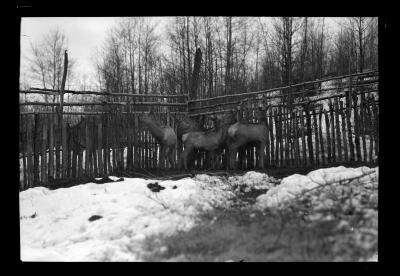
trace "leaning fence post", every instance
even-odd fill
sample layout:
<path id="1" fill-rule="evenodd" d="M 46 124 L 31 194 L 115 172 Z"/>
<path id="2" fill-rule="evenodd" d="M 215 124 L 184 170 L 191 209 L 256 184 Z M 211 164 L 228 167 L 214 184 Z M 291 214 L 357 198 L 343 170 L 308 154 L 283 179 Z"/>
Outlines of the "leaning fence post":
<path id="1" fill-rule="evenodd" d="M 63 120 L 63 115 L 64 95 L 64 91 L 67 73 L 68 67 L 68 57 L 67 50 L 65 50 L 64 55 L 64 64 L 62 80 L 60 91 L 60 101 L 59 118 L 61 133 L 62 149 L 62 175 L 63 179 L 66 176 L 67 156 L 66 136 L 65 131 L 66 133 L 66 129 L 65 124 Z"/>

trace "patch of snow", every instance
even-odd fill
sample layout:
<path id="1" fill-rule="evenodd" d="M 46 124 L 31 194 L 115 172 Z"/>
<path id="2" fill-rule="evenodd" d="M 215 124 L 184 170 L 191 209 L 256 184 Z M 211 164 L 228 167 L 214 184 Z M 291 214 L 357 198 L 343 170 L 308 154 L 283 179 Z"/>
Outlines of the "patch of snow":
<path id="1" fill-rule="evenodd" d="M 278 207 L 280 204 L 290 200 L 297 196 L 299 194 L 307 190 L 317 187 L 319 185 L 314 182 L 308 177 L 303 175 L 295 174 L 285 178 L 281 180 L 281 184 L 271 189 L 265 194 L 263 194 L 257 197 L 255 205 L 255 208 L 263 210 L 263 209 L 268 208 Z"/>
<path id="2" fill-rule="evenodd" d="M 371 179 L 375 183 L 377 183 L 378 168 L 371 169 L 367 167 L 353 168 L 347 168 L 343 166 L 328 168 L 315 170 L 305 175 L 295 174 L 282 179 L 280 184 L 270 189 L 268 192 L 257 197 L 256 201 L 255 208 L 263 210 L 267 208 L 277 208 L 285 206 L 286 203 L 303 193 L 321 185 L 325 185 L 328 183 L 336 182 L 361 176 L 367 173 L 373 173 L 370 175 L 366 175 L 360 178 L 360 182 L 365 182 L 365 185 L 371 185 Z M 326 199 L 322 204 L 325 206 L 329 205 L 329 199 Z M 342 190 L 337 189 L 333 192 L 338 192 Z"/>
<path id="3" fill-rule="evenodd" d="M 164 189 L 157 193 L 151 192 L 147 185 L 156 181 L 135 178 L 127 178 L 123 181 L 107 183 L 102 185 L 91 183 L 51 191 L 42 187 L 32 188 L 20 193 L 20 218 L 21 260 L 26 261 L 136 261 L 141 260 L 141 253 L 145 251 L 142 247 L 147 237 L 160 234 L 171 235 L 181 230 L 186 231 L 195 225 L 199 213 L 210 210 L 215 206 L 222 206 L 227 207 L 229 194 L 198 180 L 187 178 L 176 181 L 157 181 Z M 87 220 L 94 214 L 102 218 L 92 221 Z"/>
<path id="4" fill-rule="evenodd" d="M 306 175 L 294 174 L 279 181 L 267 174 L 251 171 L 241 176 L 222 177 L 199 174 L 194 177 L 177 180 L 147 180 L 140 178 L 124 178 L 124 181 L 101 184 L 89 183 L 72 187 L 52 190 L 42 187 L 33 188 L 20 192 L 20 223 L 21 257 L 22 261 L 141 261 L 148 252 L 146 241 L 159 235 L 167 236 L 175 234 L 180 231 L 189 231 L 199 220 L 199 215 L 212 211 L 215 207 L 230 208 L 233 203 L 230 199 L 235 197 L 232 187 L 241 187 L 247 189 L 262 189 L 269 190 L 264 194 L 258 196 L 253 207 L 259 209 L 282 207 L 288 202 L 300 194 L 314 188 L 332 181 L 359 176 L 366 172 L 375 172 L 371 175 L 360 178 L 364 188 L 377 188 L 378 168 L 371 169 L 366 167 L 356 168 L 346 168 L 341 166 L 312 171 Z M 327 198 L 314 200 L 315 209 L 332 205 L 332 199 Z M 377 211 L 372 209 L 365 212 L 366 217 L 377 218 Z M 152 192 L 148 186 L 150 184 L 164 187 L 158 192 Z M 367 195 L 367 200 L 377 202 L 376 194 Z M 347 185 L 339 185 L 342 187 L 333 189 L 331 193 L 339 193 Z M 168 249 L 161 245 L 155 249 L 162 253 Z M 345 229 L 348 224 L 344 221 L 336 227 Z M 358 202 L 364 198 L 356 196 L 352 199 Z M 92 216 L 97 216 L 96 220 L 88 221 Z M 358 185 L 351 185 L 352 189 L 356 189 Z M 112 181 L 120 178 L 111 176 Z M 377 219 L 375 224 L 370 227 L 376 227 Z"/>
<path id="5" fill-rule="evenodd" d="M 245 185 L 249 188 L 256 189 L 270 189 L 276 185 L 274 184 L 278 181 L 275 178 L 271 177 L 264 173 L 261 173 L 253 171 L 248 171 L 250 172 L 246 172 L 243 176 L 234 176 L 228 177 L 228 182 L 232 184 L 241 185 Z"/>

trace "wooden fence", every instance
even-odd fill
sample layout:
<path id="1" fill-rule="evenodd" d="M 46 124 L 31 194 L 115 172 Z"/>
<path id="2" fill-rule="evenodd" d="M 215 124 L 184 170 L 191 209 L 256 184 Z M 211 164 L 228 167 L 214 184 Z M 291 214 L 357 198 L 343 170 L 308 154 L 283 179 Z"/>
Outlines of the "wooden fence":
<path id="1" fill-rule="evenodd" d="M 265 149 L 266 157 L 265 163 L 267 168 L 294 167 L 320 167 L 334 164 L 358 162 L 363 163 L 375 163 L 379 152 L 379 115 L 378 72 L 367 73 L 338 77 L 257 92 L 216 97 L 210 99 L 188 100 L 186 95 L 134 95 L 120 94 L 114 95 L 100 92 L 80 91 L 64 91 L 73 94 L 91 94 L 99 96 L 99 102 L 65 102 L 63 106 L 101 106 L 97 110 L 62 112 L 63 122 L 60 126 L 58 111 L 49 109 L 59 105 L 55 102 L 26 101 L 20 103 L 21 107 L 36 105 L 48 108 L 41 111 L 20 111 L 20 188 L 24 189 L 39 185 L 51 185 L 55 180 L 103 176 L 138 169 L 159 169 L 159 148 L 151 134 L 139 121 L 140 114 L 152 107 L 162 122 L 176 129 L 176 116 L 190 116 L 196 118 L 207 128 L 211 127 L 210 115 L 228 110 L 238 110 L 242 118 L 254 123 L 254 113 L 256 108 L 263 105 L 269 107 L 265 113 L 269 128 L 268 142 Z M 240 169 L 253 169 L 257 162 L 256 149 L 250 147 L 240 150 L 237 159 Z M 197 152 L 194 161 L 194 168 L 200 170 L 207 169 L 204 152 Z M 58 97 L 57 91 L 33 89 L 20 93 L 29 94 L 40 94 Z M 226 153 L 224 149 L 219 155 L 217 165 L 220 169 L 225 167 Z M 176 152 L 176 159 L 182 150 L 182 145 L 179 141 Z"/>

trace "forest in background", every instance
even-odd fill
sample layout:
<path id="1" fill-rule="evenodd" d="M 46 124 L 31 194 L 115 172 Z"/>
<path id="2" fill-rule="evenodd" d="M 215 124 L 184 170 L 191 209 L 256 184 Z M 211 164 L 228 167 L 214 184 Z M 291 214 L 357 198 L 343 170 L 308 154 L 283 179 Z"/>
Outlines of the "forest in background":
<path id="1" fill-rule="evenodd" d="M 74 65 L 73 52 L 69 61 L 67 88 L 71 82 L 81 90 L 107 91 L 113 93 L 154 94 L 187 94 L 191 86 L 191 79 L 196 49 L 201 48 L 202 58 L 197 95 L 200 98 L 262 90 L 327 77 L 378 69 L 378 17 L 351 17 L 333 18 L 337 26 L 333 29 L 327 26 L 327 18 L 301 17 L 175 17 L 170 20 L 162 33 L 156 31 L 157 23 L 147 17 L 118 18 L 114 27 L 109 31 L 103 44 L 92 57 L 93 65 L 96 69 L 95 82 L 90 85 L 86 82 L 87 76 L 74 76 Z M 28 71 L 20 74 L 28 74 L 40 83 L 42 88 L 59 89 L 61 81 L 64 49 L 68 49 L 67 40 L 61 29 L 53 29 L 43 40 L 31 45 L 32 57 Z M 30 88 L 30 83 L 21 83 L 23 89 Z"/>

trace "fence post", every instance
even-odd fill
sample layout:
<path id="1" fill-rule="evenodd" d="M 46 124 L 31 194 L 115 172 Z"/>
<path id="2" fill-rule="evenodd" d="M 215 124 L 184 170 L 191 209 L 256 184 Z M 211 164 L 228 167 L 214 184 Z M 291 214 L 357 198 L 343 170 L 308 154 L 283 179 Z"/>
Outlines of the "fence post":
<path id="1" fill-rule="evenodd" d="M 103 130 L 102 121 L 102 117 L 101 115 L 97 117 L 98 123 L 97 135 L 98 135 L 98 173 L 100 176 L 104 175 L 103 166 L 103 156 L 102 152 L 103 144 L 102 140 Z"/>
<path id="2" fill-rule="evenodd" d="M 351 119 L 352 107 L 352 77 L 350 74 L 349 81 L 349 89 L 348 94 L 346 100 L 346 120 L 348 133 L 348 137 L 350 154 L 350 162 L 354 162 L 355 161 L 354 142 L 353 144 L 352 129 Z"/>
<path id="3" fill-rule="evenodd" d="M 305 133 L 304 118 L 303 114 L 304 110 L 302 108 L 300 111 L 300 121 L 301 129 L 302 151 L 302 159 L 305 167 L 306 165 L 307 167 L 307 155 L 306 150 Z"/>
<path id="4" fill-rule="evenodd" d="M 311 118 L 309 105 L 307 104 L 305 108 L 306 115 L 307 131 L 307 136 L 309 155 L 309 163 L 312 167 L 314 164 L 314 155 L 312 139 L 312 133 Z"/>
<path id="5" fill-rule="evenodd" d="M 363 93 L 361 93 L 360 98 L 361 98 L 360 107 L 360 115 L 361 119 L 360 122 L 360 132 L 363 144 L 363 161 L 366 162 L 367 160 L 366 137 L 365 139 L 366 127 L 366 125 L 367 123 L 365 119 L 366 118 L 365 109 L 365 94 Z"/>
<path id="6" fill-rule="evenodd" d="M 33 179 L 34 181 L 33 175 L 33 171 L 32 152 L 33 154 L 32 145 L 33 141 L 32 136 L 32 124 L 30 119 L 29 121 L 29 116 L 27 116 L 27 175 L 28 181 L 27 181 L 29 189 L 31 187 L 33 187 Z"/>
<path id="7" fill-rule="evenodd" d="M 323 127 L 322 123 L 323 107 L 321 107 L 319 111 L 319 119 L 318 117 L 319 123 L 319 138 L 321 153 L 321 164 L 324 165 L 326 164 L 326 159 L 324 145 L 324 141 L 323 137 L 322 128 Z"/>
<path id="8" fill-rule="evenodd" d="M 284 146 L 285 152 L 285 165 L 288 166 L 290 165 L 290 161 L 289 146 L 289 117 L 288 110 L 289 109 L 285 108 L 284 119 L 284 136 L 285 148 Z"/>
<path id="9" fill-rule="evenodd" d="M 354 126 L 355 140 L 356 152 L 357 156 L 357 160 L 358 162 L 362 161 L 361 159 L 361 155 L 360 135 L 360 130 L 359 113 L 357 105 L 358 105 L 358 98 L 356 94 L 354 94 L 353 96 L 353 100 L 354 118 Z"/>
<path id="10" fill-rule="evenodd" d="M 284 141 L 283 132 L 283 111 L 281 106 L 279 106 L 279 140 L 280 148 L 279 146 L 280 152 L 280 167 L 283 167 L 284 165 L 284 148 L 283 139 Z"/>
<path id="11" fill-rule="evenodd" d="M 372 162 L 373 160 L 373 146 L 374 142 L 373 131 L 373 116 L 372 116 L 370 108 L 371 108 L 371 103 L 369 98 L 367 101 L 367 114 L 368 120 L 367 118 L 368 123 L 369 141 L 370 141 L 369 144 L 370 145 L 369 150 L 369 161 Z"/>
<path id="12" fill-rule="evenodd" d="M 275 156 L 274 151 L 274 141 L 275 139 L 273 130 L 274 126 L 273 117 L 273 110 L 271 110 L 269 114 L 269 126 L 270 143 L 271 161 L 271 165 L 274 165 L 275 158 L 273 157 Z"/>
<path id="13" fill-rule="evenodd" d="M 90 142 L 89 131 L 88 120 L 89 119 L 85 120 L 85 176 L 90 176 L 89 162 L 90 158 Z"/>
<path id="14" fill-rule="evenodd" d="M 374 117 L 372 121 L 374 126 L 375 142 L 375 155 L 378 156 L 379 152 L 379 118 L 378 109 L 376 105 L 374 97 L 372 99 L 372 107 L 373 115 Z"/>
<path id="15" fill-rule="evenodd" d="M 299 131 L 298 118 L 299 116 L 297 112 L 295 111 L 293 111 L 293 132 L 294 136 L 295 154 L 295 166 L 298 167 L 299 167 L 301 162 L 300 155 L 299 135 Z"/>
<path id="16" fill-rule="evenodd" d="M 62 178 L 66 178 L 67 176 L 67 162 L 68 158 L 67 156 L 68 152 L 67 137 L 67 131 L 66 122 L 64 121 L 62 121 L 62 132 L 61 130 L 62 136 Z"/>
<path id="17" fill-rule="evenodd" d="M 330 129 L 331 139 L 331 146 L 332 150 L 331 151 L 332 156 L 332 160 L 335 164 L 336 160 L 336 144 L 335 125 L 335 121 L 333 104 L 330 98 L 329 101 L 329 105 L 330 121 L 331 131 Z"/>
<path id="18" fill-rule="evenodd" d="M 341 134 L 340 128 L 339 113 L 338 99 L 336 96 L 334 99 L 334 110 L 336 126 L 336 135 L 337 141 L 338 157 L 339 161 L 343 161 L 342 155 L 342 151 Z"/>
<path id="19" fill-rule="evenodd" d="M 41 162 L 41 176 L 42 184 L 47 184 L 47 119 L 46 121 L 43 117 L 42 135 Z M 44 117 L 44 116 L 45 115 L 41 116 Z"/>
<path id="20" fill-rule="evenodd" d="M 39 138 L 38 140 L 39 132 L 39 115 L 40 114 L 36 113 L 34 115 L 34 127 L 33 140 L 34 160 L 34 186 L 36 186 L 38 185 L 40 181 L 39 176 Z"/>
<path id="21" fill-rule="evenodd" d="M 344 156 L 345 163 L 346 161 L 347 163 L 349 159 L 348 152 L 347 140 L 346 123 L 346 118 L 344 110 L 344 106 L 342 101 L 340 101 L 340 111 L 342 128 L 343 138 Z"/>
<path id="22" fill-rule="evenodd" d="M 315 141 L 315 162 L 318 167 L 320 165 L 319 158 L 319 137 L 318 126 L 316 114 L 315 109 L 313 109 L 312 112 L 313 119 L 314 125 L 314 129 L 315 135 L 314 133 Z"/>
<path id="23" fill-rule="evenodd" d="M 330 127 L 330 125 L 328 113 L 325 109 L 324 112 L 325 122 L 326 128 L 327 144 L 328 162 L 326 163 L 330 163 L 332 162 L 331 147 Z"/>
<path id="24" fill-rule="evenodd" d="M 133 134 L 134 155 L 134 168 L 139 168 L 139 158 L 138 141 L 138 134 L 140 133 L 139 126 L 138 115 L 134 115 L 134 130 L 135 130 Z"/>
<path id="25" fill-rule="evenodd" d="M 52 181 L 54 178 L 54 115 L 52 114 L 50 114 L 49 119 L 49 181 Z"/>

